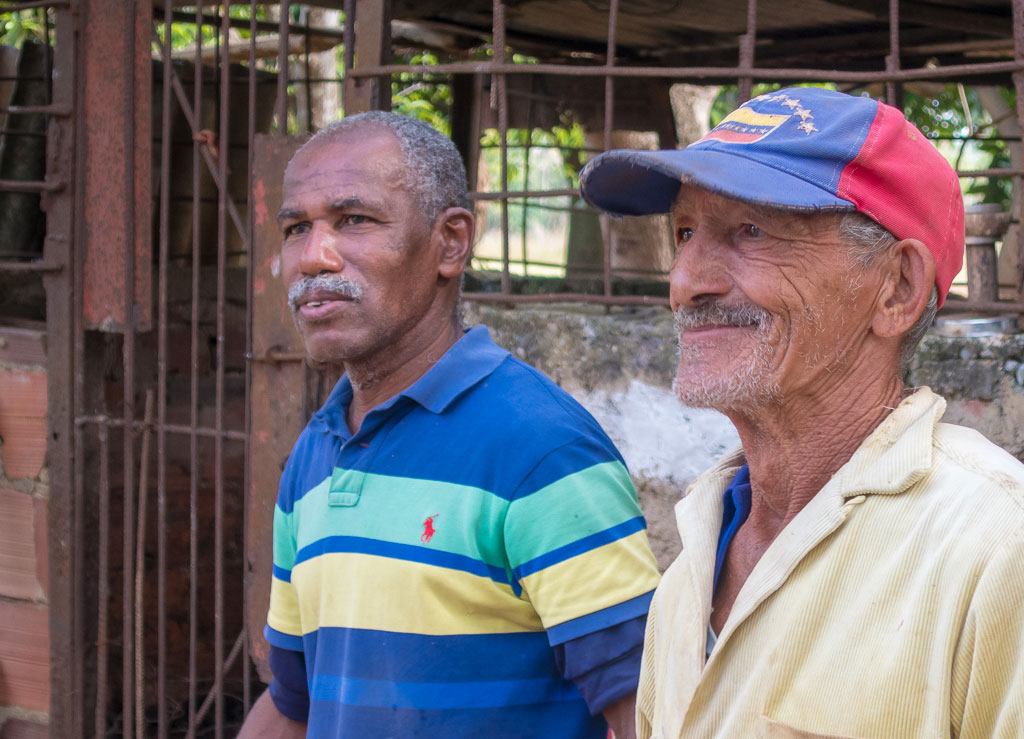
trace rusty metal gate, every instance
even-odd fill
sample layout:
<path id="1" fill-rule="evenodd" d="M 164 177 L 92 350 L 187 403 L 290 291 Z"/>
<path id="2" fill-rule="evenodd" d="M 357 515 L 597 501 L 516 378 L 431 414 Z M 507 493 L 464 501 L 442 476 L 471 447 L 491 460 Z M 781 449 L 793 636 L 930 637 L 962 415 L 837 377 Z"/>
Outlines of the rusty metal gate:
<path id="1" fill-rule="evenodd" d="M 530 187 L 531 150 L 554 149 L 577 162 L 614 144 L 621 129 L 658 130 L 662 147 L 675 145 L 671 113 L 637 106 L 673 81 L 735 86 L 738 101 L 764 82 L 826 82 L 873 89 L 898 106 L 906 84 L 934 81 L 981 81 L 1015 90 L 1017 127 L 1024 123 L 1024 1 L 957 4 L 891 1 L 880 16 L 868 1 L 843 3 L 865 18 L 847 29 L 849 38 L 885 51 L 842 56 L 843 63 L 813 65 L 839 44 L 833 25 L 822 24 L 819 39 L 784 24 L 786 3 L 764 0 L 725 1 L 715 13 L 672 0 L 592 0 L 461 3 L 340 0 L 309 5 L 248 2 L 230 5 L 152 0 L 35 0 L 0 3 L 0 18 L 33 12 L 43 30 L 38 66 L 45 71 L 45 97 L 3 103 L 5 141 L 45 141 L 44 162 L 35 175 L 0 176 L 0 196 L 29 196 L 5 207 L 46 215 L 42 245 L 0 249 L 0 285 L 40 283 L 45 293 L 35 308 L 46 321 L 49 383 L 51 734 L 56 737 L 233 735 L 261 687 L 266 652 L 260 634 L 269 585 L 271 513 L 281 466 L 303 423 L 332 382 L 305 367 L 276 276 L 276 213 L 282 170 L 300 135 L 319 126 L 312 100 L 326 90 L 341 94 L 346 112 L 390 108 L 393 98 L 419 86 L 442 85 L 451 93 L 444 116 L 467 162 L 476 205 L 494 204 L 498 254 L 473 275 L 465 298 L 508 306 L 530 302 L 589 303 L 608 307 L 666 303 L 663 270 L 617 262 L 619 232 L 581 206 L 571 176 L 562 186 Z M 527 211 L 532 207 L 589 217 L 590 249 L 569 280 L 570 265 L 528 257 Z M 1024 238 L 1017 234 L 1016 278 L 1000 288 L 988 250 L 970 265 L 967 308 L 1022 313 Z M 568 145 L 533 135 L 575 116 L 590 137 Z M 722 27 L 657 36 L 656 26 L 704 14 Z M 1020 179 L 1020 161 L 1008 167 L 960 172 L 963 177 Z M 563 271 L 540 291 L 525 283 L 532 265 Z M 474 188 L 488 145 L 496 175 L 485 189 Z M 317 105 L 336 116 L 338 102 Z M 572 114 L 559 106 L 575 98 Z M 431 47 L 445 52 L 424 61 Z M 527 172 L 512 173 L 514 158 Z"/>

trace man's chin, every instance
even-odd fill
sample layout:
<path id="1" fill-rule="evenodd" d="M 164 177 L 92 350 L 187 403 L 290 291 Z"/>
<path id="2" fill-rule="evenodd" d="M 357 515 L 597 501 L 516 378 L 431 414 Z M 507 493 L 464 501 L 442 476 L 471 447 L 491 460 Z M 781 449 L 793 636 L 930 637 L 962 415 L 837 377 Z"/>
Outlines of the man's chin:
<path id="1" fill-rule="evenodd" d="M 763 406 L 777 401 L 779 397 L 779 390 L 777 386 L 752 377 L 705 377 L 698 379 L 677 375 L 673 383 L 673 390 L 678 399 L 687 407 L 712 409 L 723 413 Z"/>
<path id="2" fill-rule="evenodd" d="M 342 362 L 335 360 L 330 360 L 320 361 L 307 354 L 306 360 L 306 364 L 318 373 L 330 374 L 334 373 L 339 374 L 344 370 Z"/>

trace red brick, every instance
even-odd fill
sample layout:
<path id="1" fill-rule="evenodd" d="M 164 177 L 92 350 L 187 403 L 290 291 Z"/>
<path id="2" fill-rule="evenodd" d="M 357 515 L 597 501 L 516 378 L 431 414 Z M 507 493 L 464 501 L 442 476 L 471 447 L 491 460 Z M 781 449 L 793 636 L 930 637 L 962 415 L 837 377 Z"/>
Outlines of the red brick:
<path id="1" fill-rule="evenodd" d="M 45 461 L 47 433 L 47 378 L 44 370 L 0 368 L 0 439 L 4 440 L 0 450 L 7 478 L 37 477 Z"/>
<path id="2" fill-rule="evenodd" d="M 40 599 L 44 594 L 39 578 L 37 551 L 36 522 L 36 503 L 30 495 L 0 487 L 0 595 L 8 597 L 35 600 Z"/>
<path id="3" fill-rule="evenodd" d="M 49 725 L 18 719 L 10 719 L 4 723 L 2 729 L 0 729 L 0 739 L 49 739 Z"/>
<path id="4" fill-rule="evenodd" d="M 41 587 L 44 597 L 49 597 L 49 553 L 48 522 L 48 501 L 36 497 L 33 501 L 34 505 L 34 537 L 37 579 Z"/>
<path id="5" fill-rule="evenodd" d="M 40 322 L 35 329 L 27 326 L 21 327 L 0 326 L 0 362 L 11 364 L 34 365 L 44 365 L 46 361 L 45 338 L 45 324 Z"/>
<path id="6" fill-rule="evenodd" d="M 0 705 L 19 706 L 32 710 L 49 711 L 49 655 L 48 611 L 46 607 L 33 604 L 0 601 Z"/>

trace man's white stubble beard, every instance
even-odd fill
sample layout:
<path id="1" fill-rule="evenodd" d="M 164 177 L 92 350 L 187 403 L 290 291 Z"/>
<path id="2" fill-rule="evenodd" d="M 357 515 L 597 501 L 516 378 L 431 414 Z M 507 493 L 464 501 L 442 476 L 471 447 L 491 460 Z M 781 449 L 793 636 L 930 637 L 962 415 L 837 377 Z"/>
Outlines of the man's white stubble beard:
<path id="1" fill-rule="evenodd" d="M 773 353 L 769 335 L 773 319 L 767 311 L 755 305 L 729 306 L 713 301 L 695 308 L 679 308 L 675 314 L 676 334 L 680 337 L 679 350 L 680 364 L 672 386 L 675 394 L 687 406 L 725 411 L 777 403 L 781 399 L 780 387 L 771 378 L 771 358 Z M 680 339 L 687 328 L 707 324 L 714 324 L 750 327 L 754 342 L 747 357 L 733 365 L 726 356 L 718 359 L 727 363 L 718 373 L 712 365 L 699 377 L 686 370 L 687 366 L 702 365 L 706 352 L 704 347 L 684 344 Z"/>

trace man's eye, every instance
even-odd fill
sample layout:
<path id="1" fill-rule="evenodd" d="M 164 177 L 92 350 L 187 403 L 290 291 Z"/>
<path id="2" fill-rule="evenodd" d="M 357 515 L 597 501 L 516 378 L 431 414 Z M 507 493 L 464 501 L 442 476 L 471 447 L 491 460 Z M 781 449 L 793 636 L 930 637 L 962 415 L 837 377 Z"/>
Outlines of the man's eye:
<path id="1" fill-rule="evenodd" d="M 343 223 L 349 225 L 363 225 L 371 222 L 372 219 L 366 216 L 357 214 L 349 214 L 343 217 Z"/>
<path id="2" fill-rule="evenodd" d="M 288 237 L 305 233 L 309 230 L 309 224 L 305 223 L 295 223 L 284 228 L 284 235 Z"/>
<path id="3" fill-rule="evenodd" d="M 742 225 L 741 230 L 744 236 L 753 238 L 757 238 L 765 235 L 763 231 L 756 225 L 748 223 Z"/>
<path id="4" fill-rule="evenodd" d="M 688 242 L 694 234 L 693 229 L 688 227 L 680 227 L 676 229 L 676 244 L 682 244 Z"/>

